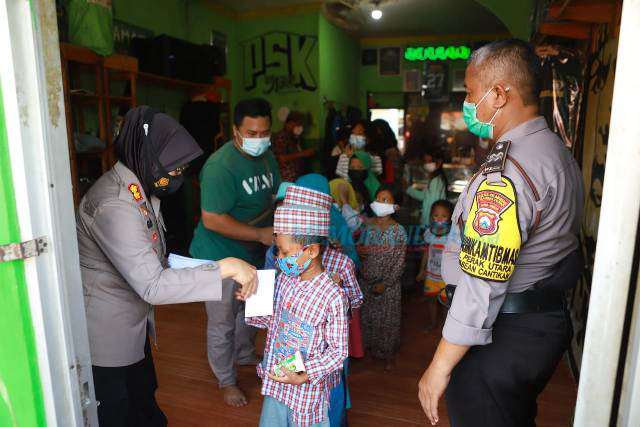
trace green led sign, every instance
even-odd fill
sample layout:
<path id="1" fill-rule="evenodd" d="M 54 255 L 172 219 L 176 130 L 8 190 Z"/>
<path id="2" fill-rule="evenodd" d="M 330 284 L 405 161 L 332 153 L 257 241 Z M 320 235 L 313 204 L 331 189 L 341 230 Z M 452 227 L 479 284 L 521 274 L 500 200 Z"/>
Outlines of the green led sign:
<path id="1" fill-rule="evenodd" d="M 433 61 L 456 60 L 467 60 L 471 53 L 471 49 L 467 46 L 430 46 L 428 47 L 406 47 L 404 55 L 405 59 L 409 61 Z"/>

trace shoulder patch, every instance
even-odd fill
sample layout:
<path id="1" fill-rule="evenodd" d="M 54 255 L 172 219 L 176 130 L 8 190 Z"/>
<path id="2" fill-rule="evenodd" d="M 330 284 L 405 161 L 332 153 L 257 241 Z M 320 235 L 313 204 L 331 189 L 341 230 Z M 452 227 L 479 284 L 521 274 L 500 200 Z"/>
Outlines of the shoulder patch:
<path id="1" fill-rule="evenodd" d="M 476 191 L 472 205 L 464 227 L 459 262 L 462 270 L 472 276 L 482 279 L 498 282 L 506 282 L 514 272 L 521 245 L 521 236 L 517 210 L 517 194 L 512 181 L 503 175 L 501 184 L 491 184 L 485 178 Z"/>
<path id="2" fill-rule="evenodd" d="M 484 163 L 483 174 L 486 175 L 492 173 L 504 171 L 507 158 L 508 151 L 512 141 L 498 141 L 487 156 L 485 164 Z"/>
<path id="3" fill-rule="evenodd" d="M 133 196 L 134 200 L 137 202 L 143 199 L 143 197 L 139 187 L 137 184 L 131 183 L 128 187 L 129 190 Z"/>

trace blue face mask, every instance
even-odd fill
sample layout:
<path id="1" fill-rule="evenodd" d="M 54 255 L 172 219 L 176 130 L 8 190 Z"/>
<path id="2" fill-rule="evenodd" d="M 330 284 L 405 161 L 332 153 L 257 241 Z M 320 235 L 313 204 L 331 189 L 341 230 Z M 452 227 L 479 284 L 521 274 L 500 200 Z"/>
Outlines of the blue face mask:
<path id="1" fill-rule="evenodd" d="M 440 236 L 448 234 L 450 230 L 451 225 L 451 221 L 437 221 L 433 220 L 430 225 L 430 229 L 433 234 L 437 236 Z"/>
<path id="2" fill-rule="evenodd" d="M 476 105 L 476 103 L 463 102 L 463 118 L 470 132 L 478 137 L 488 139 L 493 139 L 493 130 L 494 126 L 492 122 L 500 110 L 500 108 L 498 108 L 492 117 L 488 122 L 483 122 L 478 119 L 477 114 L 477 108 L 484 100 L 493 89 L 488 90 Z"/>
<path id="3" fill-rule="evenodd" d="M 263 154 L 269 148 L 271 144 L 270 137 L 256 138 L 250 138 L 242 137 L 242 149 L 248 154 L 253 157 L 257 157 Z"/>
<path id="4" fill-rule="evenodd" d="M 280 258 L 276 258 L 277 265 L 280 271 L 286 275 L 292 277 L 299 277 L 303 272 L 307 270 L 312 260 L 310 257 L 301 267 L 298 263 L 298 259 L 302 256 L 304 249 L 300 253 L 286 257 Z"/>
<path id="5" fill-rule="evenodd" d="M 365 136 L 361 135 L 359 135 L 351 134 L 350 136 L 349 143 L 356 149 L 360 149 L 364 148 L 366 144 L 366 140 Z"/>

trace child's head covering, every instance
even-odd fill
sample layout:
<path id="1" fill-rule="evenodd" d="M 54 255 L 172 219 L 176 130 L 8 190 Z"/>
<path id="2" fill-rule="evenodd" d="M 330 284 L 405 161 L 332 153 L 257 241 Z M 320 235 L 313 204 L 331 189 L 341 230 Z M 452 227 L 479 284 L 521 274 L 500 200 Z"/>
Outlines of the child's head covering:
<path id="1" fill-rule="evenodd" d="M 331 195 L 312 189 L 296 185 L 292 185 L 287 188 L 284 200 L 284 205 L 299 205 L 315 207 L 323 210 L 330 211 L 333 201 Z"/>
<path id="2" fill-rule="evenodd" d="M 287 188 L 283 205 L 276 209 L 274 219 L 274 233 L 278 234 L 295 235 L 304 235 L 325 237 L 329 236 L 330 218 L 331 197 L 320 192 L 292 185 Z"/>

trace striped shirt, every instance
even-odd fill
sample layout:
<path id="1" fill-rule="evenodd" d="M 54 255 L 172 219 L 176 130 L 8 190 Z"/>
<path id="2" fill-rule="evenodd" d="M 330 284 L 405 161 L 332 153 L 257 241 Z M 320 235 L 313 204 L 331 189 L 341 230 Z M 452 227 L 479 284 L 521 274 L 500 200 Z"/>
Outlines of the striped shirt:
<path id="1" fill-rule="evenodd" d="M 263 395 L 272 397 L 283 403 L 292 410 L 293 421 L 303 427 L 322 422 L 325 416 L 331 389 L 338 384 L 343 361 L 348 357 L 348 334 L 347 305 L 345 294 L 333 281 L 328 274 L 323 272 L 308 282 L 282 274 L 277 276 L 273 316 L 247 318 L 246 323 L 253 326 L 268 329 L 263 361 L 257 367 L 258 376 L 263 380 L 261 391 Z M 283 384 L 272 380 L 266 375 L 266 371 L 273 372 L 274 365 L 299 350 L 303 356 L 305 368 L 309 381 L 300 385 Z"/>

